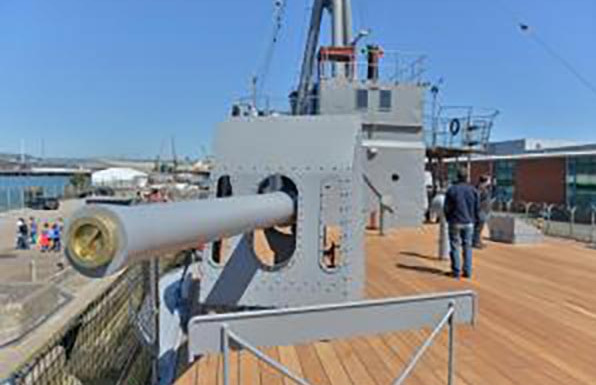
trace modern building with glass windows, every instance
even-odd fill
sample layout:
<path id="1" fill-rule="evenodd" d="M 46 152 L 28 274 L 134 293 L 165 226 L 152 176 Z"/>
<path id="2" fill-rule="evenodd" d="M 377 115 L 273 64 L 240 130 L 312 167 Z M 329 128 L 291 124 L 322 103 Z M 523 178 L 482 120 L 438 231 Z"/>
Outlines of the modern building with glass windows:
<path id="1" fill-rule="evenodd" d="M 488 154 L 472 158 L 470 170 L 473 184 L 477 182 L 481 175 L 487 175 L 492 178 L 494 186 L 494 198 L 500 201 L 533 202 L 588 208 L 596 204 L 596 144 L 575 145 L 562 141 L 524 139 L 520 140 L 495 143 L 490 143 Z M 449 176 L 454 172 L 456 162 L 450 162 L 448 169 Z M 466 164 L 466 159 L 460 159 L 461 164 Z"/>
<path id="2" fill-rule="evenodd" d="M 596 155 L 584 155 L 567 158 L 567 169 L 566 188 L 567 200 L 571 205 L 588 206 L 596 206 Z"/>

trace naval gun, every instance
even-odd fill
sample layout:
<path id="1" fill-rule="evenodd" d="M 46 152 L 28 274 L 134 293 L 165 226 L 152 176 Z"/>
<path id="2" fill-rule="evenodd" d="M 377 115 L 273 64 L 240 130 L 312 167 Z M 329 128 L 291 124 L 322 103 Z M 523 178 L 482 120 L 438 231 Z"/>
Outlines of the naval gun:
<path id="1" fill-rule="evenodd" d="M 294 116 L 235 116 L 218 127 L 214 143 L 215 167 L 212 176 L 214 183 L 211 200 L 132 207 L 86 207 L 72 216 L 67 229 L 67 257 L 76 269 L 90 276 L 100 277 L 113 274 L 137 262 L 207 243 L 194 277 L 199 284 L 192 302 L 201 304 L 199 314 L 194 315 L 188 324 L 189 361 L 205 353 L 221 352 L 223 356 L 223 383 L 229 384 L 230 340 L 286 374 L 290 372 L 252 347 L 282 345 L 423 327 L 435 327 L 432 333 L 396 382 L 400 384 L 443 326 L 448 325 L 450 354 L 453 350 L 453 324 L 460 322 L 473 322 L 476 307 L 473 293 L 465 292 L 382 300 L 363 301 L 365 274 L 364 239 L 365 219 L 371 205 L 369 190 L 396 192 L 397 182 L 407 187 L 400 189 L 400 200 L 415 208 L 412 218 L 420 218 L 424 169 L 421 121 L 422 84 L 380 83 L 374 70 L 365 83 L 350 77 L 349 65 L 332 62 L 336 78 L 310 85 L 321 17 L 325 9 L 333 11 L 334 45 L 353 50 L 355 44 L 351 37 L 351 9 L 349 0 L 316 0 Z M 266 243 L 274 254 L 273 263 L 264 262 L 258 243 Z M 365 184 L 365 174 L 375 183 L 374 190 Z M 307 105 L 317 110 L 317 114 L 308 115 Z M 227 314 L 209 314 L 210 310 L 224 310 Z M 401 108 L 389 108 L 398 101 Z M 319 90 L 315 98 L 310 98 L 314 90 Z M 373 95 L 369 108 L 368 93 Z"/>
<path id="2" fill-rule="evenodd" d="M 206 245 L 199 256 L 196 280 L 198 284 L 197 299 L 202 305 L 217 307 L 285 307 L 343 302 L 362 298 L 364 283 L 364 253 L 363 242 L 365 223 L 362 170 L 361 121 L 356 115 L 332 116 L 290 116 L 234 117 L 217 127 L 214 145 L 215 167 L 212 173 L 213 187 L 209 199 L 195 201 L 129 206 L 90 205 L 79 210 L 68 221 L 65 241 L 67 258 L 76 270 L 88 276 L 100 278 L 114 274 L 135 263 Z"/>
<path id="3" fill-rule="evenodd" d="M 84 275 L 97 278 L 115 274 L 134 263 L 171 252 L 197 247 L 197 245 L 215 241 L 219 239 L 248 232 L 256 229 L 288 224 L 294 220 L 295 206 L 294 199 L 287 193 L 281 191 L 249 196 L 220 198 L 185 202 L 129 206 L 93 206 L 85 207 L 75 212 L 68 226 L 65 253 L 72 266 Z"/>

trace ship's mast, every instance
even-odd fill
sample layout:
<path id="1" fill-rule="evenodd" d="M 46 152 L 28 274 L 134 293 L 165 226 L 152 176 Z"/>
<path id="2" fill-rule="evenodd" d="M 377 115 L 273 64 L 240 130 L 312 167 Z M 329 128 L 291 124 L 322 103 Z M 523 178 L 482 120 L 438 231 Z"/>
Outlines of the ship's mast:
<path id="1" fill-rule="evenodd" d="M 320 34 L 323 15 L 326 10 L 329 12 L 332 18 L 332 43 L 334 47 L 349 47 L 352 43 L 352 11 L 351 0 L 315 0 L 313 6 L 310 25 L 302 64 L 300 80 L 298 88 L 295 95 L 296 100 L 293 109 L 295 114 L 302 114 L 307 109 L 310 87 L 314 71 L 314 65 Z M 340 63 L 335 63 L 333 72 L 334 76 L 340 76 L 343 74 Z"/>

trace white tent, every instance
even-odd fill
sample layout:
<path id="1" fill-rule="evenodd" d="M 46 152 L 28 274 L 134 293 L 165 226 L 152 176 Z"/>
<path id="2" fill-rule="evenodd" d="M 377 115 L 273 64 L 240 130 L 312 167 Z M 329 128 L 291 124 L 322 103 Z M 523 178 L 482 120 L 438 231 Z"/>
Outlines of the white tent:
<path id="1" fill-rule="evenodd" d="M 148 182 L 148 174 L 129 168 L 109 168 L 100 171 L 94 172 L 91 176 L 92 185 L 98 187 L 125 188 L 141 188 L 146 186 Z"/>

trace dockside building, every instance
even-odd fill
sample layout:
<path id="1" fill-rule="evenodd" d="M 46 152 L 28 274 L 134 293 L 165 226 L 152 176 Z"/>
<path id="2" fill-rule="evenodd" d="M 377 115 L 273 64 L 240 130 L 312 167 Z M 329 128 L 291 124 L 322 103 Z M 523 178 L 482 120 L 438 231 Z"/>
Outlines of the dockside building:
<path id="1" fill-rule="evenodd" d="M 471 176 L 473 181 L 477 181 L 481 174 L 487 174 L 493 177 L 495 198 L 501 201 L 530 202 L 589 207 L 596 204 L 596 144 L 576 144 L 562 141 L 527 139 L 490 143 L 487 154 L 473 157 L 471 163 Z M 454 175 L 457 162 L 449 162 L 448 170 L 450 178 Z M 460 162 L 466 161 L 460 158 Z"/>

